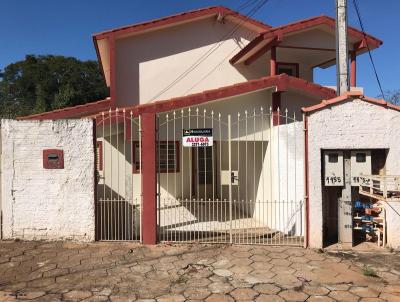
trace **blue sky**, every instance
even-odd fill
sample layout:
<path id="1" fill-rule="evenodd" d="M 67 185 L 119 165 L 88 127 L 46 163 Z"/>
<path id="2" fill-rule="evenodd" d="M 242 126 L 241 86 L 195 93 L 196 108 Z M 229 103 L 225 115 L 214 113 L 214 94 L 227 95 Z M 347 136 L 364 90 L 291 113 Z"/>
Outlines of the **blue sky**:
<path id="1" fill-rule="evenodd" d="M 214 5 L 224 5 L 234 9 L 246 1 L 210 0 L 149 0 L 143 1 L 121 0 L 70 0 L 66 1 L 44 0 L 1 0 L 0 7 L 0 69 L 15 61 L 23 59 L 26 54 L 55 54 L 76 57 L 80 59 L 97 59 L 91 37 L 93 33 L 119 26 L 139 22 L 189 10 Z M 400 1 L 392 0 L 359 0 L 359 5 L 367 32 L 383 40 L 383 46 L 372 53 L 381 79 L 383 90 L 400 89 L 400 81 L 397 73 L 400 69 L 399 43 L 400 22 L 396 22 L 400 8 Z M 335 0 L 270 0 L 254 17 L 271 25 L 279 25 L 299 19 L 324 14 L 334 16 Z M 379 91 L 367 54 L 358 58 L 358 84 L 365 87 L 365 93 L 371 96 L 377 96 Z M 316 72 L 316 81 L 322 84 L 335 85 L 335 68 L 330 69 Z M 358 28 L 358 23 L 351 0 L 349 0 L 349 24 Z"/>

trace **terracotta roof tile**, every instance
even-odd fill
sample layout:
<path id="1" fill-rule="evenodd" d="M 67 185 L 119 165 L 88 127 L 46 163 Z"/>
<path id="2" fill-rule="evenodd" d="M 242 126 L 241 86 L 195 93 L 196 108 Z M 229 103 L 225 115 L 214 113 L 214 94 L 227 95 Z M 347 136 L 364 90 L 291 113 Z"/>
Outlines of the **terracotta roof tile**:
<path id="1" fill-rule="evenodd" d="M 115 34 L 121 32 L 138 32 L 140 31 L 180 22 L 192 19 L 210 14 L 220 13 L 226 16 L 233 16 L 250 23 L 260 28 L 260 32 L 267 30 L 271 28 L 271 26 L 264 23 L 248 17 L 230 9 L 223 6 L 213 6 L 199 9 L 176 14 L 140 23 L 133 24 L 112 29 L 97 33 L 92 36 L 99 39 L 111 34 Z"/>
<path id="2" fill-rule="evenodd" d="M 93 114 L 110 109 L 111 107 L 111 100 L 112 99 L 108 98 L 103 100 L 88 103 L 76 106 L 64 108 L 42 113 L 19 117 L 16 119 L 21 120 L 30 120 L 28 119 L 36 120 L 51 119 L 74 118 L 80 118 L 82 115 Z"/>
<path id="3" fill-rule="evenodd" d="M 310 113 L 332 106 L 337 105 L 348 100 L 354 99 L 358 99 L 378 105 L 379 105 L 395 110 L 400 111 L 400 107 L 393 104 L 387 102 L 382 99 L 378 99 L 364 96 L 361 92 L 357 91 L 351 91 L 343 94 L 339 96 L 327 100 L 323 100 L 318 104 L 311 106 L 307 107 L 303 107 L 302 110 L 305 113 Z"/>
<path id="4" fill-rule="evenodd" d="M 334 28 L 335 26 L 335 19 L 328 16 L 322 15 L 323 16 L 312 17 L 272 28 L 260 34 L 230 59 L 231 64 L 234 64 L 247 54 L 264 40 L 276 37 L 275 38 L 279 37 L 280 39 L 285 34 L 324 24 Z M 378 47 L 384 42 L 368 34 L 364 37 L 363 33 L 355 28 L 349 26 L 348 29 L 349 35 L 352 35 L 362 40 L 366 38 L 369 44 L 374 47 Z"/>

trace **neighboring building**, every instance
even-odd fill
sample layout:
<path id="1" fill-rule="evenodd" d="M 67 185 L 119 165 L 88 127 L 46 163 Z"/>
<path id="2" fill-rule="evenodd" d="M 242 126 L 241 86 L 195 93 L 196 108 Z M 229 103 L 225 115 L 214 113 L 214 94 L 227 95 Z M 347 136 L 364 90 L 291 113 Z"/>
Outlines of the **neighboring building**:
<path id="1" fill-rule="evenodd" d="M 309 183 L 321 182 L 321 176 L 314 171 L 308 176 L 308 150 L 321 154 L 321 149 L 313 149 L 311 136 L 305 136 L 303 114 L 311 121 L 320 113 L 310 114 L 308 108 L 314 108 L 336 97 L 336 90 L 314 83 L 314 69 L 336 65 L 335 34 L 335 20 L 326 16 L 315 17 L 276 27 L 261 23 L 224 7 L 218 6 L 193 11 L 95 34 L 93 39 L 97 54 L 110 94 L 109 98 L 92 103 L 24 117 L 19 119 L 65 119 L 90 117 L 96 120 L 98 184 L 96 206 L 96 235 L 99 240 L 141 240 L 146 243 L 154 243 L 157 228 L 160 241 L 192 241 L 308 245 L 321 248 L 336 233 L 332 232 L 325 236 L 326 228 L 337 228 L 340 217 L 336 210 L 335 222 L 328 223 L 327 210 L 322 209 L 327 202 L 312 189 L 308 197 Z M 357 56 L 379 47 L 383 42 L 354 28 L 348 28 L 351 90 L 360 91 L 356 83 Z M 183 146 L 184 129 L 212 129 L 212 136 L 203 135 L 203 139 L 213 139 L 212 147 L 206 144 L 194 148 Z M 386 150 L 390 145 L 347 145 L 329 144 L 330 149 L 356 149 L 365 148 Z M 347 95 L 344 99 L 363 98 L 361 91 Z M 320 119 L 311 126 L 325 128 Z M 310 232 L 317 231 L 319 236 L 311 236 Z"/>

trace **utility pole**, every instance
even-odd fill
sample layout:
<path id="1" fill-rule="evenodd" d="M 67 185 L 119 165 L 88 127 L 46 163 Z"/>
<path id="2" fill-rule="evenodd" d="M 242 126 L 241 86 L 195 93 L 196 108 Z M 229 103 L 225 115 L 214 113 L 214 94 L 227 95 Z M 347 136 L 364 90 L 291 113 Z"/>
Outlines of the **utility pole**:
<path id="1" fill-rule="evenodd" d="M 337 95 L 340 95 L 349 90 L 349 73 L 348 54 L 347 31 L 347 0 L 336 0 L 336 58 L 337 80 Z"/>

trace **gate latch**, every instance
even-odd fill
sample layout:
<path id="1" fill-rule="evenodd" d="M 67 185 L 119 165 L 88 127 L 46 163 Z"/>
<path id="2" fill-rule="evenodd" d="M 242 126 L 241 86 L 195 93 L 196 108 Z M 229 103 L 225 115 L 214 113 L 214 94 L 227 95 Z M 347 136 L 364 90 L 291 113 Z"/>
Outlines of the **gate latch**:
<path id="1" fill-rule="evenodd" d="M 231 171 L 231 184 L 233 185 L 237 185 L 239 184 L 238 171 Z"/>

